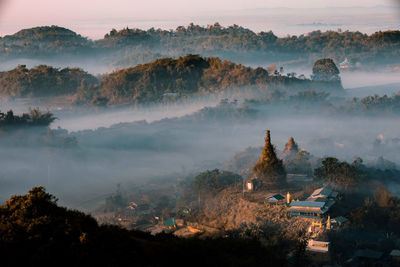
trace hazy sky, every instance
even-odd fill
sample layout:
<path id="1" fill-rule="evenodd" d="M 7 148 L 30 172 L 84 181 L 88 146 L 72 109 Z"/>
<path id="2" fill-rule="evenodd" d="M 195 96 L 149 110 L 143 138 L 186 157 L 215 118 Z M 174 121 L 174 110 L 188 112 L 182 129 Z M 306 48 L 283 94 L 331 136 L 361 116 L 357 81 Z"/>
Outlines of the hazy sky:
<path id="1" fill-rule="evenodd" d="M 113 27 L 119 28 L 124 26 L 148 28 L 152 26 L 169 29 L 192 21 L 199 23 L 213 23 L 217 20 L 229 23 L 236 19 L 243 24 L 258 30 L 264 23 L 269 22 L 273 24 L 273 21 L 260 20 L 255 24 L 252 12 L 256 12 L 261 9 L 282 7 L 299 8 L 353 7 L 373 7 L 378 5 L 393 6 L 399 1 L 395 0 L 339 0 L 333 1 L 329 0 L 245 0 L 162 0 L 43 0 L 0 0 L 0 35 L 11 34 L 23 28 L 45 25 L 57 25 L 66 27 L 93 38 L 100 38 Z M 340 9 L 330 10 L 332 16 L 342 13 Z M 273 10 L 263 15 L 275 15 Z M 323 18 L 316 17 L 319 23 Z M 243 11 L 247 16 L 247 20 L 243 16 Z M 315 14 L 309 14 L 310 19 Z M 386 15 L 381 15 L 383 20 Z M 312 20 L 304 22 L 308 23 Z"/>

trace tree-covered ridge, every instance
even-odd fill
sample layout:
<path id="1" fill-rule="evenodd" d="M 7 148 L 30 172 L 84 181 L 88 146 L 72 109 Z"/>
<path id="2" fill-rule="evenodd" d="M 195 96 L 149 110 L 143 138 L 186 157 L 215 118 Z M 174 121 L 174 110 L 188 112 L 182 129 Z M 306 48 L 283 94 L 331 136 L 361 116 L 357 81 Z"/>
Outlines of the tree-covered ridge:
<path id="1" fill-rule="evenodd" d="M 209 68 L 209 63 L 204 59 L 198 56 L 190 55 L 178 59 L 166 58 L 157 60 L 151 63 L 140 65 L 133 68 L 129 68 L 114 72 L 109 75 L 104 77 L 101 82 L 100 89 L 102 96 L 107 97 L 111 102 L 124 101 L 128 102 L 133 101 L 138 103 L 150 100 L 156 100 L 162 98 L 164 94 L 169 93 L 186 94 L 199 92 L 199 82 L 203 75 L 204 69 Z"/>
<path id="2" fill-rule="evenodd" d="M 68 68 L 60 69 L 42 65 L 29 69 L 25 65 L 21 65 L 14 69 L 6 72 L 0 72 L 0 96 L 5 97 L 24 97 L 28 96 L 33 97 L 54 96 L 70 94 L 75 94 L 81 83 L 88 84 L 93 84 L 97 82 L 97 78 L 78 68 Z"/>
<path id="3" fill-rule="evenodd" d="M 91 42 L 86 38 L 66 28 L 56 26 L 46 26 L 24 29 L 12 35 L 7 35 L 0 39 L 0 49 L 5 55 L 10 54 L 14 54 L 33 56 L 38 56 L 43 54 L 54 55 L 62 53 L 70 53 L 74 54 L 86 51 L 92 46 Z"/>
<path id="4" fill-rule="evenodd" d="M 149 266 L 163 266 L 168 265 L 185 266 L 189 263 L 196 266 L 256 266 L 261 265 L 267 261 L 282 266 L 285 262 L 277 246 L 263 247 L 258 241 L 246 239 L 218 238 L 201 240 L 196 238 L 182 239 L 169 234 L 160 234 L 153 236 L 148 233 L 133 230 L 129 231 L 116 226 L 106 225 L 99 225 L 94 218 L 81 212 L 58 206 L 56 198 L 45 191 L 44 187 L 40 186 L 31 189 L 27 195 L 14 195 L 5 204 L 0 207 L 0 254 L 3 266 L 55 266 L 121 266 L 126 265 Z"/>
<path id="5" fill-rule="evenodd" d="M 217 58 L 205 58 L 195 55 L 188 55 L 177 59 L 167 58 L 160 59 L 150 63 L 139 65 L 135 67 L 116 71 L 103 77 L 99 85 L 98 90 L 94 97 L 104 99 L 108 104 L 127 103 L 142 103 L 159 101 L 168 97 L 178 97 L 196 94 L 215 92 L 231 87 L 235 87 L 266 84 L 269 80 L 267 71 L 261 68 L 254 69 L 240 65 L 235 64 L 229 61 L 222 61 Z M 83 102 L 93 101 L 93 95 L 88 96 L 82 95 L 83 91 L 79 91 L 78 98 Z M 282 80 L 287 79 L 282 76 Z"/>
<path id="6" fill-rule="evenodd" d="M 378 64 L 398 63 L 400 55 L 400 31 L 396 30 L 380 31 L 370 35 L 359 32 L 341 31 L 315 31 L 297 36 L 277 37 L 272 31 L 264 31 L 257 33 L 251 30 L 235 25 L 224 27 L 217 23 L 203 27 L 192 23 L 186 27 L 180 26 L 173 30 L 150 29 L 146 30 L 125 28 L 118 31 L 113 29 L 102 39 L 95 41 L 89 41 L 77 34 L 60 27 L 41 27 L 24 30 L 16 34 L 0 38 L 0 56 L 10 57 L 23 55 L 32 57 L 49 55 L 78 54 L 90 51 L 89 55 L 109 56 L 112 63 L 124 59 L 125 66 L 131 60 L 130 65 L 141 63 L 139 59 L 145 54 L 153 59 L 159 58 L 158 54 L 171 57 L 176 57 L 188 54 L 200 54 L 204 56 L 216 56 L 232 60 L 250 60 L 259 62 L 272 61 L 296 61 L 300 63 L 310 65 L 318 58 L 329 56 L 342 61 L 346 56 L 353 61 L 363 64 L 374 62 Z"/>
<path id="7" fill-rule="evenodd" d="M 392 96 L 385 95 L 381 96 L 377 95 L 369 96 L 359 99 L 360 98 L 354 98 L 346 103 L 346 104 L 342 106 L 342 110 L 348 113 L 354 113 L 358 112 L 362 113 L 366 115 L 386 114 L 391 115 L 400 115 L 400 93 L 397 94 Z"/>
<path id="8" fill-rule="evenodd" d="M 56 40 L 65 41 L 69 41 L 74 40 L 78 43 L 85 43 L 86 38 L 84 38 L 72 31 L 68 29 L 61 27 L 56 26 L 45 26 L 32 28 L 28 29 L 24 29 L 12 35 L 5 36 L 3 40 L 11 40 L 15 41 L 23 39 L 28 39 L 38 41 L 58 41 Z"/>
<path id="9" fill-rule="evenodd" d="M 46 97 L 68 95 L 74 95 L 75 103 L 100 105 L 129 104 L 140 104 L 181 98 L 192 95 L 218 93 L 244 87 L 256 87 L 260 92 L 266 92 L 272 88 L 286 90 L 293 85 L 297 85 L 295 90 L 318 90 L 337 91 L 342 89 L 341 84 L 324 81 L 312 81 L 304 78 L 300 79 L 289 75 L 285 76 L 278 73 L 271 75 L 262 67 L 254 68 L 213 57 L 208 58 L 190 54 L 186 56 L 177 58 L 164 58 L 134 67 L 119 70 L 103 75 L 101 81 L 79 68 L 70 68 L 60 69 L 42 65 L 29 69 L 23 64 L 12 70 L 5 72 L 0 72 L 0 97 Z"/>
<path id="10" fill-rule="evenodd" d="M 334 53 L 338 52 L 344 54 L 348 53 L 371 52 L 382 49 L 398 48 L 400 44 L 400 31 L 396 30 L 390 31 L 377 32 L 370 35 L 359 32 L 342 31 L 326 31 L 328 32 L 315 31 L 299 36 L 291 36 L 280 38 L 275 35 L 272 31 L 257 33 L 253 31 L 237 25 L 224 27 L 217 23 L 203 27 L 192 23 L 186 27 L 181 26 L 169 31 L 151 28 L 147 31 L 126 28 L 119 31 L 114 29 L 108 34 L 106 34 L 104 40 L 112 39 L 114 40 L 119 39 L 121 44 L 125 40 L 131 42 L 136 40 L 136 44 L 151 39 L 164 41 L 171 47 L 178 44 L 178 42 L 188 38 L 193 39 L 194 48 L 201 48 L 205 50 L 258 50 L 275 49 L 282 52 Z"/>
<path id="11" fill-rule="evenodd" d="M 332 84 L 331 82 L 319 81 L 314 82 L 306 79 L 300 79 L 293 77 L 283 76 L 279 74 L 270 76 L 266 70 L 260 67 L 256 68 L 247 67 L 227 60 L 223 61 L 214 57 L 206 58 L 195 55 L 188 55 L 177 59 L 169 58 L 158 59 L 153 62 L 126 69 L 119 70 L 104 76 L 97 87 L 88 87 L 83 90 L 79 90 L 77 96 L 78 102 L 87 103 L 94 103 L 97 99 L 103 104 L 139 103 L 158 102 L 168 98 L 176 98 L 199 94 L 222 93 L 226 89 L 231 89 L 240 88 L 245 86 L 249 87 L 253 86 L 258 88 L 262 91 L 266 91 L 273 87 L 283 89 L 287 89 L 292 85 L 296 85 L 296 90 L 306 89 L 329 90 L 335 91 L 343 89 L 340 84 Z M 87 92 L 93 92 L 88 95 Z"/>

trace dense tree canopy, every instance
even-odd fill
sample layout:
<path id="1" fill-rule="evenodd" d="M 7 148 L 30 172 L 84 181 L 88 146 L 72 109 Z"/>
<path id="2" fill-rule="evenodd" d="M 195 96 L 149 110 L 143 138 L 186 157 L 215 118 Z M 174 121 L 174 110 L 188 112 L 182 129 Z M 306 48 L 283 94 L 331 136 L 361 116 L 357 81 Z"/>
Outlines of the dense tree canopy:
<path id="1" fill-rule="evenodd" d="M 343 105 L 342 110 L 349 113 L 361 113 L 369 115 L 383 114 L 396 115 L 400 114 L 400 93 L 392 96 L 382 95 L 384 96 L 374 95 L 365 97 L 361 99 L 357 98 L 354 98 Z"/>
<path id="2" fill-rule="evenodd" d="M 367 198 L 364 203 L 364 205 L 355 209 L 350 215 L 352 222 L 357 226 L 363 229 L 370 229 L 379 230 L 383 229 L 399 234 L 400 232 L 400 215 L 399 211 L 400 207 L 400 201 L 398 197 L 391 194 L 383 185 L 379 185 L 376 190 L 373 194 L 373 198 Z"/>
<path id="3" fill-rule="evenodd" d="M 77 98 L 80 102 L 87 103 L 93 102 L 93 98 L 100 97 L 104 103 L 112 104 L 131 103 L 139 103 L 158 102 L 167 99 L 184 97 L 190 95 L 194 95 L 216 93 L 222 93 L 226 90 L 248 87 L 254 87 L 261 91 L 269 90 L 270 87 L 274 88 L 299 90 L 304 89 L 323 88 L 327 84 L 314 83 L 310 80 L 300 79 L 278 75 L 276 76 L 269 76 L 267 71 L 262 68 L 255 68 L 246 67 L 240 64 L 236 64 L 230 61 L 223 61 L 217 58 L 204 58 L 197 55 L 188 55 L 177 59 L 165 58 L 156 60 L 150 63 L 139 65 L 135 67 L 119 70 L 104 76 L 99 84 L 94 86 L 86 83 L 78 88 Z M 291 85 L 297 85 L 293 89 Z M 340 86 L 335 89 L 343 88 Z"/>
<path id="4" fill-rule="evenodd" d="M 222 171 L 215 169 L 211 171 L 208 170 L 197 175 L 194 179 L 194 190 L 199 191 L 216 192 L 221 190 L 238 182 L 242 182 L 242 177 L 234 173 L 227 171 Z"/>
<path id="5" fill-rule="evenodd" d="M 81 54 L 88 51 L 92 45 L 90 41 L 78 34 L 66 28 L 55 26 L 46 26 L 42 27 L 37 27 L 28 29 L 24 29 L 12 35 L 5 36 L 4 38 L 0 39 L 0 55 L 7 56 L 17 56 L 15 55 L 33 57 L 46 55 L 51 56 L 62 54 Z"/>
<path id="6" fill-rule="evenodd" d="M 10 110 L 6 113 L 2 113 L 0 110 L 0 128 L 13 128 L 17 127 L 36 126 L 48 126 L 56 119 L 53 114 L 48 111 L 46 113 L 42 113 L 39 109 L 30 109 L 30 113 L 24 113 L 20 116 L 14 115 L 14 111 Z"/>
<path id="7" fill-rule="evenodd" d="M 103 96 L 108 98 L 112 102 L 120 101 L 135 102 L 140 102 L 161 99 L 167 93 L 185 94 L 190 93 L 197 92 L 204 69 L 209 68 L 209 63 L 204 59 L 198 56 L 190 55 L 176 60 L 169 58 L 157 60 L 152 63 L 145 64 L 132 68 L 117 71 L 103 78 L 101 82 L 101 92 Z"/>
<path id="8" fill-rule="evenodd" d="M 0 72 L 0 96 L 7 97 L 21 97 L 32 96 L 36 97 L 49 96 L 55 96 L 76 93 L 77 89 L 83 82 L 87 84 L 93 84 L 97 82 L 97 79 L 93 76 L 78 68 L 71 68 L 59 69 L 48 66 L 42 65 L 29 69 L 25 65 L 21 65 L 10 71 L 4 72 Z"/>
<path id="9" fill-rule="evenodd" d="M 340 82 L 339 71 L 336 65 L 332 59 L 328 58 L 322 58 L 324 59 L 320 59 L 315 62 L 312 70 L 313 72 L 312 79 L 318 81 L 339 82 Z"/>
<path id="10" fill-rule="evenodd" d="M 112 29 L 103 39 L 92 42 L 69 30 L 57 26 L 45 27 L 39 27 L 23 30 L 15 34 L 0 38 L 0 56 L 11 58 L 17 56 L 27 56 L 31 57 L 73 54 L 99 55 L 108 57 L 112 61 L 118 62 L 125 57 L 124 66 L 145 63 L 140 59 L 151 50 L 151 60 L 160 58 L 160 54 L 171 57 L 182 56 L 191 53 L 206 56 L 216 56 L 237 61 L 249 60 L 258 62 L 273 61 L 291 61 L 305 64 L 309 64 L 319 58 L 327 55 L 342 61 L 346 56 L 368 66 L 371 62 L 382 64 L 399 62 L 400 31 L 396 30 L 392 31 L 377 32 L 369 35 L 358 32 L 327 31 L 327 32 L 316 31 L 297 36 L 296 35 L 278 38 L 272 31 L 256 33 L 243 27 L 236 25 L 224 27 L 217 23 L 203 27 L 192 23 L 186 27 L 180 26 L 173 30 L 150 29 L 146 30 L 124 28 L 119 30 Z"/>
<path id="11" fill-rule="evenodd" d="M 314 170 L 315 177 L 325 180 L 333 185 L 337 185 L 346 188 L 354 187 L 355 186 L 367 178 L 365 171 L 363 169 L 362 160 L 360 159 L 355 161 L 351 164 L 344 162 L 339 161 L 337 158 L 327 157 L 322 162 L 322 166 Z"/>

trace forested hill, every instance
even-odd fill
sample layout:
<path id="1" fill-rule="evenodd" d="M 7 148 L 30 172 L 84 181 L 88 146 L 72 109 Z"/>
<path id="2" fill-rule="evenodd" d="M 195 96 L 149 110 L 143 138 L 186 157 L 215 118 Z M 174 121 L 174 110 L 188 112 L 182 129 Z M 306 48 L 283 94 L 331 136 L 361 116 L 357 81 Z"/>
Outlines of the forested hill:
<path id="1" fill-rule="evenodd" d="M 101 80 L 80 69 L 72 68 L 59 69 L 43 65 L 28 70 L 24 64 L 8 72 L 0 72 L 0 98 L 35 97 L 73 96 L 76 104 L 112 105 L 119 104 L 137 104 L 157 102 L 165 100 L 175 100 L 179 98 L 216 93 L 220 94 L 227 90 L 252 87 L 264 92 L 273 89 L 287 90 L 323 90 L 332 92 L 342 89 L 340 79 L 334 82 L 314 81 L 303 78 L 297 78 L 293 75 L 282 75 L 277 71 L 270 75 L 264 68 L 252 68 L 229 61 L 223 61 L 217 58 L 204 58 L 197 55 L 188 55 L 177 59 L 169 58 L 158 59 L 153 62 L 119 70 L 102 76 Z"/>
<path id="2" fill-rule="evenodd" d="M 18 55 L 28 57 L 57 55 L 64 54 L 79 54 L 87 52 L 92 49 L 92 43 L 86 38 L 68 29 L 56 26 L 45 26 L 41 27 L 37 27 L 28 29 L 24 29 L 12 35 L 10 35 L 0 38 L 0 55 L 5 56 L 9 55 L 14 56 Z"/>
<path id="3" fill-rule="evenodd" d="M 97 79 L 93 76 L 82 70 L 77 68 L 71 68 L 59 69 L 48 66 L 42 65 L 29 69 L 25 65 L 21 65 L 14 69 L 6 72 L 0 72 L 0 96 L 4 98 L 15 97 L 47 97 L 72 94 L 75 94 L 78 88 L 82 83 L 87 84 L 93 84 L 97 83 Z"/>
<path id="4" fill-rule="evenodd" d="M 255 69 L 235 64 L 229 61 L 222 61 L 217 58 L 205 58 L 195 55 L 189 55 L 178 59 L 166 58 L 160 59 L 148 64 L 139 65 L 135 67 L 116 71 L 104 77 L 101 82 L 99 91 L 102 97 L 107 98 L 111 103 L 132 102 L 138 103 L 152 101 L 157 101 L 169 96 L 174 97 L 187 96 L 195 94 L 205 94 L 213 92 L 220 92 L 227 88 L 256 85 L 260 86 L 268 84 L 271 80 L 266 70 L 261 68 Z M 286 80 L 286 77 L 281 77 L 282 82 Z"/>
<path id="5" fill-rule="evenodd" d="M 74 54 L 91 56 L 98 55 L 107 58 L 108 62 L 114 63 L 123 67 L 144 63 L 143 59 L 148 60 L 163 57 L 176 57 L 188 54 L 199 54 L 203 56 L 216 56 L 236 61 L 247 62 L 259 62 L 294 61 L 298 64 L 306 64 L 311 65 L 317 58 L 329 56 L 338 60 L 342 60 L 346 57 L 363 65 L 372 63 L 381 64 L 398 64 L 400 60 L 400 30 L 379 32 L 369 35 L 360 32 L 340 31 L 329 31 L 325 32 L 317 31 L 298 36 L 289 36 L 280 38 L 270 31 L 257 33 L 237 25 L 222 27 L 219 23 L 205 27 L 192 24 L 186 27 L 180 26 L 175 30 L 170 31 L 152 28 L 148 30 L 132 29 L 126 28 L 118 31 L 114 29 L 107 33 L 103 39 L 92 41 L 64 28 L 54 26 L 48 27 L 40 27 L 24 30 L 12 35 L 0 38 L 0 58 L 12 58 L 22 56 L 37 57 L 41 56 Z"/>
<path id="6" fill-rule="evenodd" d="M 264 68 L 251 68 L 228 61 L 223 61 L 217 58 L 204 58 L 197 55 L 188 55 L 177 59 L 169 58 L 158 59 L 153 62 L 126 69 L 118 70 L 112 73 L 103 75 L 100 80 L 80 69 L 59 69 L 43 65 L 30 69 L 23 65 L 7 72 L 0 73 L 0 97 L 50 97 L 67 95 L 74 96 L 75 103 L 80 104 L 108 105 L 123 104 L 134 104 L 151 103 L 188 97 L 216 93 L 220 94 L 227 93 L 244 88 L 252 88 L 264 92 L 274 89 L 299 91 L 304 90 L 314 90 L 337 91 L 342 89 L 340 79 L 333 81 L 312 81 L 304 78 L 300 79 L 292 75 L 282 75 L 277 71 L 270 76 Z"/>

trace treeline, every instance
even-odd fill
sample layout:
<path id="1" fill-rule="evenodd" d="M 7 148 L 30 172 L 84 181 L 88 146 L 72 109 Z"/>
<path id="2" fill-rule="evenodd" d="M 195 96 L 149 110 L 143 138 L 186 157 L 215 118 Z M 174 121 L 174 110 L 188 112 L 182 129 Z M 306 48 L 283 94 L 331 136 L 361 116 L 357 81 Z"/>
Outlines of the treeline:
<path id="1" fill-rule="evenodd" d="M 3 97 L 45 97 L 72 94 L 76 93 L 77 89 L 81 84 L 85 84 L 85 85 L 97 83 L 97 79 L 93 76 L 82 70 L 77 68 L 68 68 L 60 69 L 42 65 L 29 69 L 25 65 L 21 65 L 14 69 L 6 72 L 0 72 L 0 95 Z"/>
<path id="2" fill-rule="evenodd" d="M 284 255 L 278 250 L 278 246 L 263 247 L 258 241 L 247 239 L 217 238 L 201 240 L 196 238 L 182 239 L 169 234 L 160 234 L 153 236 L 148 233 L 137 231 L 128 231 L 117 226 L 105 225 L 99 225 L 94 218 L 81 212 L 57 206 L 57 198 L 45 191 L 44 187 L 35 187 L 25 195 L 14 195 L 5 204 L 0 207 L 0 253 L 2 266 L 19 266 L 23 265 L 36 266 L 86 266 L 90 265 L 109 266 L 133 265 L 146 266 L 162 266 L 166 265 L 185 266 L 189 264 L 195 266 L 255 266 L 264 264 L 266 261 L 285 266 Z"/>
<path id="3" fill-rule="evenodd" d="M 400 92 L 391 96 L 385 95 L 381 96 L 377 95 L 369 96 L 361 98 L 350 98 L 338 97 L 327 91 L 321 91 L 311 90 L 294 92 L 285 90 L 272 90 L 258 98 L 249 98 L 245 100 L 245 104 L 248 108 L 256 110 L 265 109 L 270 113 L 288 113 L 292 114 L 293 112 L 304 113 L 315 111 L 325 114 L 342 116 L 343 115 L 368 116 L 380 116 L 385 115 L 396 116 L 400 115 Z"/>
<path id="4" fill-rule="evenodd" d="M 247 86 L 259 84 L 264 84 L 268 82 L 268 75 L 267 71 L 261 68 L 254 69 L 241 65 L 237 65 L 228 61 L 222 61 L 216 58 L 204 58 L 194 55 L 190 55 L 176 59 L 168 58 L 157 60 L 151 63 L 140 65 L 135 67 L 117 71 L 103 78 L 101 82 L 100 89 L 101 95 L 109 99 L 110 103 L 121 102 L 134 102 L 138 103 L 143 102 L 160 100 L 168 94 L 190 95 L 189 94 L 216 92 L 231 87 Z"/>
<path id="5" fill-rule="evenodd" d="M 43 126 L 47 127 L 56 119 L 52 113 L 48 112 L 43 113 L 38 109 L 30 109 L 29 113 L 24 113 L 20 116 L 18 115 L 14 115 L 14 111 L 10 110 L 8 112 L 4 113 L 0 111 L 0 129 L 20 127 L 39 126 Z"/>
<path id="6" fill-rule="evenodd" d="M 351 163 L 339 160 L 333 157 L 328 157 L 323 159 L 320 166 L 314 170 L 314 179 L 327 183 L 334 187 L 351 188 L 365 186 L 372 182 L 397 182 L 400 172 L 395 165 L 389 168 L 385 167 L 382 169 L 378 167 L 364 165 L 362 159 L 358 158 Z"/>
<path id="7" fill-rule="evenodd" d="M 400 114 L 400 93 L 392 96 L 383 95 L 383 96 L 376 95 L 370 96 L 365 97 L 361 99 L 357 98 L 353 98 L 352 100 L 347 102 L 344 106 L 344 110 L 349 113 L 353 113 L 360 112 L 364 113 L 368 115 L 373 115 L 378 113 L 383 114 L 391 115 L 392 114 Z"/>
<path id="8" fill-rule="evenodd" d="M 137 104 L 162 101 L 168 99 L 173 99 L 198 94 L 221 93 L 228 89 L 253 86 L 266 90 L 272 87 L 287 88 L 292 85 L 296 85 L 296 88 L 305 89 L 313 88 L 326 89 L 342 89 L 340 83 L 313 81 L 294 77 L 284 76 L 279 73 L 271 76 L 264 68 L 252 68 L 226 60 L 224 61 L 214 57 L 206 58 L 195 55 L 188 55 L 177 59 L 169 58 L 158 59 L 153 62 L 115 71 L 105 75 L 100 80 L 80 69 L 74 68 L 59 69 L 43 65 L 30 69 L 22 65 L 10 71 L 0 73 L 0 95 L 4 97 L 50 96 L 71 95 L 75 94 L 75 102 L 79 104 L 108 105 L 113 104 Z"/>
<path id="9" fill-rule="evenodd" d="M 400 55 L 400 31 L 396 30 L 391 31 L 377 32 L 369 35 L 358 32 L 327 31 L 327 32 L 316 31 L 297 36 L 277 37 L 272 31 L 256 33 L 248 29 L 235 25 L 224 27 L 217 23 L 203 27 L 192 23 L 186 27 L 180 26 L 175 30 L 170 31 L 152 28 L 148 30 L 133 29 L 125 28 L 118 31 L 113 29 L 102 39 L 95 41 L 91 41 L 67 29 L 55 26 L 49 27 L 40 27 L 24 30 L 10 36 L 6 36 L 0 39 L 0 56 L 6 57 L 25 56 L 38 56 L 70 54 L 99 53 L 103 54 L 110 52 L 111 61 L 118 62 L 126 66 L 142 63 L 141 58 L 152 59 L 169 56 L 175 57 L 187 54 L 200 54 L 204 56 L 216 56 L 233 60 L 263 62 L 267 60 L 276 61 L 293 61 L 309 65 L 318 58 L 327 56 L 341 60 L 348 56 L 352 61 L 364 64 L 371 63 L 398 63 Z"/>

